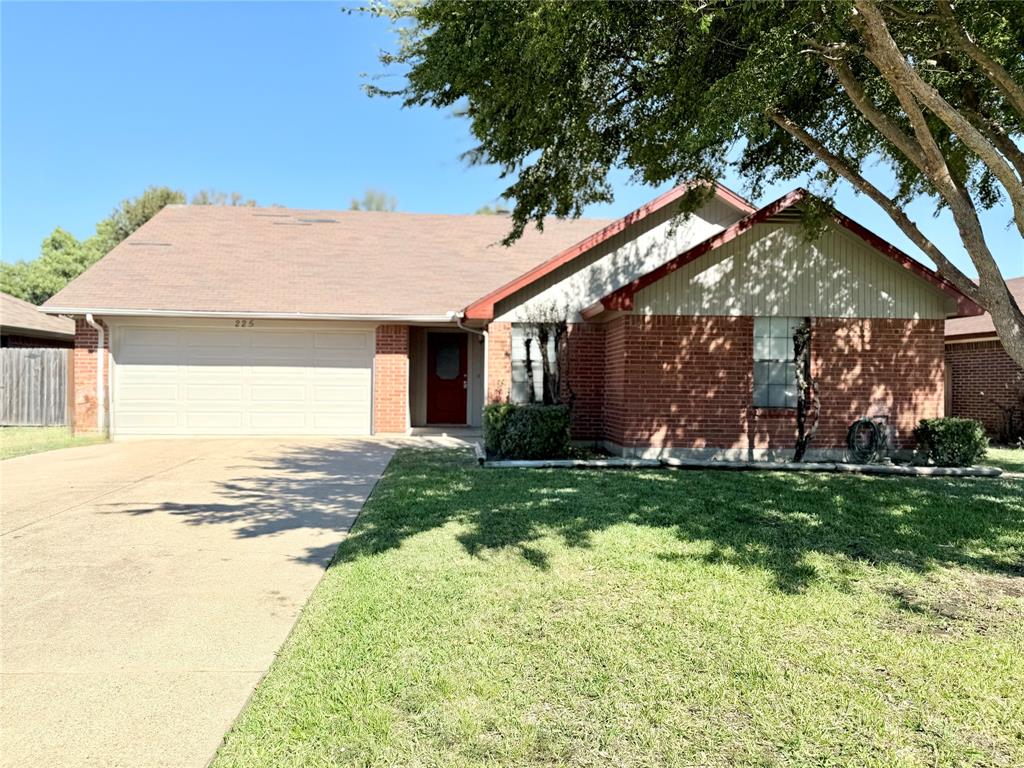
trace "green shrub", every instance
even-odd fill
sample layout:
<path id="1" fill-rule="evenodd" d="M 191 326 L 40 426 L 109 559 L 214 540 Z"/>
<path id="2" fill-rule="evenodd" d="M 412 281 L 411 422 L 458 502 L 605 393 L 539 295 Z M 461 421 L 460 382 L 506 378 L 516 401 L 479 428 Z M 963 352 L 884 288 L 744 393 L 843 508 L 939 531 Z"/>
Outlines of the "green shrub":
<path id="1" fill-rule="evenodd" d="M 502 441 L 508 416 L 516 406 L 505 403 L 493 403 L 485 406 L 483 414 L 483 432 L 485 449 L 489 455 L 500 455 Z"/>
<path id="2" fill-rule="evenodd" d="M 539 459 L 568 457 L 570 450 L 570 415 L 568 405 L 535 405 L 491 404 L 484 409 L 484 443 L 489 454 L 508 459 Z"/>
<path id="3" fill-rule="evenodd" d="M 985 455 L 988 442 L 983 426 L 977 420 L 950 417 L 946 418 L 922 419 L 914 431 L 914 437 L 932 463 L 939 466 L 972 466 Z"/>

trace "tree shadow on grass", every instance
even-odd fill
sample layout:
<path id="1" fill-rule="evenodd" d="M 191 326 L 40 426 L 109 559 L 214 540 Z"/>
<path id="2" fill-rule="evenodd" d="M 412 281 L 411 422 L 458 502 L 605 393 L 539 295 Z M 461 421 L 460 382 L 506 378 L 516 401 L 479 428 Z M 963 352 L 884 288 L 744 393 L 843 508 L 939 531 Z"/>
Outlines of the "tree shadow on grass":
<path id="1" fill-rule="evenodd" d="M 641 471 L 483 470 L 451 453 L 404 452 L 398 456 L 353 533 L 340 545 L 335 563 L 392 549 L 411 536 L 458 520 L 465 528 L 457 538 L 471 555 L 510 548 L 518 551 L 526 562 L 543 569 L 549 565 L 539 541 L 553 536 L 569 547 L 589 547 L 594 534 L 625 524 L 670 530 L 679 541 L 705 543 L 704 561 L 770 571 L 780 591 L 800 592 L 819 576 L 808 558 L 814 554 L 877 565 L 893 564 L 923 572 L 948 565 L 1012 577 L 1024 577 L 1024 482 L 922 478 L 886 478 L 809 474 Z M 664 553 L 666 563 L 682 555 Z"/>

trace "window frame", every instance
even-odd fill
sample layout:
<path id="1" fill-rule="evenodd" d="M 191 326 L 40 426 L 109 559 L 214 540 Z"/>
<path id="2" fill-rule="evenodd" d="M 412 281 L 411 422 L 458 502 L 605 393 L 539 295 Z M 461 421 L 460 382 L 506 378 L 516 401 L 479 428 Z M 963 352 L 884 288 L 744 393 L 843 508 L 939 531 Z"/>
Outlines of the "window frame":
<path id="1" fill-rule="evenodd" d="M 796 359 L 793 337 L 795 331 L 803 322 L 803 318 L 788 316 L 772 316 L 768 317 L 754 317 L 753 337 L 752 404 L 754 408 L 766 410 L 793 410 L 797 407 L 798 394 L 796 380 Z"/>
<path id="2" fill-rule="evenodd" d="M 525 338 L 532 338 L 531 351 L 531 364 L 533 369 L 534 403 L 544 403 L 544 370 L 537 333 L 532 323 L 522 322 L 513 322 L 511 331 L 510 374 L 509 402 L 516 404 L 526 404 L 531 402 L 528 397 L 527 385 L 529 380 L 525 370 Z M 548 341 L 549 359 L 555 360 L 555 341 L 552 334 Z"/>

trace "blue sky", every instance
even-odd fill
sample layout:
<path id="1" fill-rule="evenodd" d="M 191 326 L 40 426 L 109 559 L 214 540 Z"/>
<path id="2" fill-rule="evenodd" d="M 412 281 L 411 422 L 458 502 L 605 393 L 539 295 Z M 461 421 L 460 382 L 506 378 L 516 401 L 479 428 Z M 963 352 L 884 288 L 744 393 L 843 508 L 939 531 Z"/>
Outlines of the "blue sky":
<path id="1" fill-rule="evenodd" d="M 164 184 L 192 193 L 204 188 L 239 192 L 261 203 L 313 208 L 344 208 L 369 185 L 395 195 L 400 210 L 424 212 L 469 212 L 497 198 L 505 187 L 494 168 L 467 168 L 458 156 L 472 145 L 465 123 L 447 114 L 427 109 L 405 110 L 394 100 L 367 97 L 361 90 L 362 73 L 381 73 L 376 54 L 392 42 L 385 21 L 341 12 L 341 3 L 3 3 L 0 7 L 2 30 L 2 185 L 2 259 L 35 258 L 41 240 L 58 224 L 82 238 L 123 198 L 136 195 L 150 184 Z M 1019 237 L 1005 227 L 1011 216 L 1005 207 L 984 216 L 991 241 L 1007 276 L 1024 273 Z M 871 201 L 841 192 L 838 207 L 870 228 L 927 262 Z M 934 219 L 924 204 L 910 211 L 926 230 L 969 274 L 974 274 L 947 216 Z M 616 202 L 587 210 L 590 216 L 624 215 L 660 191 L 629 184 L 625 173 L 618 175 Z M 790 189 L 788 184 L 766 192 L 761 204 Z M 724 180 L 740 192 L 745 192 L 739 179 Z"/>

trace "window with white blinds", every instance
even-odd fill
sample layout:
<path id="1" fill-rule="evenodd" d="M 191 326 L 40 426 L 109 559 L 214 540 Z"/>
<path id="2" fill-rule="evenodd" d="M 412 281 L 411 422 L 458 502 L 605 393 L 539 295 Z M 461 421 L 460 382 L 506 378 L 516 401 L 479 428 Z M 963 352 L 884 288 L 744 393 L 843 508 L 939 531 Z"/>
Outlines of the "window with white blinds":
<path id="1" fill-rule="evenodd" d="M 795 351 L 793 335 L 803 320 L 793 317 L 756 317 L 754 323 L 753 406 L 758 407 L 781 408 L 796 408 L 797 400 Z"/>

